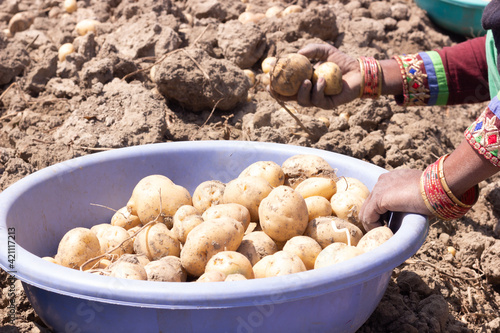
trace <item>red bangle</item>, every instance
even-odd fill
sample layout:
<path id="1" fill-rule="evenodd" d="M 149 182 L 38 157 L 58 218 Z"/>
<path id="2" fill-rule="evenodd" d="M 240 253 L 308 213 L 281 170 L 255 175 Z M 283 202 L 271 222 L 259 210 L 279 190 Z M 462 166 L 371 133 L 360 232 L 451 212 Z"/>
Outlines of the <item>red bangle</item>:
<path id="1" fill-rule="evenodd" d="M 380 64 L 375 58 L 371 57 L 358 57 L 362 79 L 359 98 L 367 98 L 376 99 L 380 97 L 382 88 L 382 72 Z"/>
<path id="2" fill-rule="evenodd" d="M 458 199 L 453 194 L 445 180 L 443 168 L 444 161 L 448 156 L 448 154 L 441 157 L 434 163 L 428 166 L 422 174 L 420 183 L 421 189 L 421 194 L 425 204 L 431 213 L 437 217 L 444 220 L 451 220 L 459 218 L 466 214 L 478 199 L 479 190 L 477 185 L 470 189 Z"/>

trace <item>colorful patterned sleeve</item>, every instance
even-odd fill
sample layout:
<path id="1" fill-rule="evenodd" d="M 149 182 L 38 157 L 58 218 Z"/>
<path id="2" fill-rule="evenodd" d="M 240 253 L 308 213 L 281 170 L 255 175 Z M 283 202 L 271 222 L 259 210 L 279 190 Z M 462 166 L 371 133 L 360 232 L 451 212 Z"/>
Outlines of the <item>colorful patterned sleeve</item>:
<path id="1" fill-rule="evenodd" d="M 485 45 L 485 37 L 478 37 L 453 46 L 437 50 L 408 55 L 401 55 L 393 57 L 399 62 L 403 83 L 403 95 L 395 96 L 397 103 L 404 106 L 441 105 L 447 105 L 476 103 L 489 100 L 488 79 Z"/>
<path id="2" fill-rule="evenodd" d="M 498 157 L 498 153 L 500 144 L 499 132 L 500 126 L 500 105 L 499 94 L 492 99 L 489 104 L 475 122 L 466 129 L 465 134 L 465 138 L 469 143 L 477 152 L 496 166 L 500 166 L 500 162 Z"/>

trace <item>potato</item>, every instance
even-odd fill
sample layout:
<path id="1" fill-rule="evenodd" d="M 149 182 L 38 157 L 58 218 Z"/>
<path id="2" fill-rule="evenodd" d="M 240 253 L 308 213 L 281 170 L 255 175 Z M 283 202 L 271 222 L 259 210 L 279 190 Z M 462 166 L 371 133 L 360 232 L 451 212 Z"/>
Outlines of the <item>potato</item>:
<path id="1" fill-rule="evenodd" d="M 75 52 L 75 49 L 72 43 L 66 43 L 61 45 L 58 51 L 58 58 L 60 62 L 64 61 L 65 60 L 67 55 Z"/>
<path id="2" fill-rule="evenodd" d="M 302 154 L 298 154 L 290 157 L 283 162 L 281 166 L 283 171 L 285 174 L 285 184 L 289 185 L 293 188 L 295 188 L 304 180 L 311 177 L 320 177 L 331 178 L 336 181 L 338 178 L 335 171 L 328 163 L 328 162 L 321 157 L 316 155 Z"/>
<path id="3" fill-rule="evenodd" d="M 313 269 L 316 259 L 318 255 L 322 250 L 321 245 L 317 241 L 310 237 L 306 236 L 296 236 L 288 240 L 284 246 L 282 251 L 292 254 L 297 255 L 301 259 L 305 266 L 307 270 Z"/>
<path id="4" fill-rule="evenodd" d="M 303 198 L 307 198 L 313 196 L 321 196 L 329 200 L 336 192 L 336 182 L 333 178 L 317 177 L 312 177 L 306 179 L 297 185 L 295 189 Z"/>
<path id="5" fill-rule="evenodd" d="M 362 231 L 355 225 L 345 220 L 335 217 L 318 217 L 309 222 L 304 234 L 304 235 L 312 238 L 318 242 L 323 249 L 329 245 L 336 242 L 341 242 L 349 245 L 356 246 L 363 235 Z"/>
<path id="6" fill-rule="evenodd" d="M 187 274 L 181 264 L 179 257 L 171 256 L 166 256 L 158 260 L 152 261 L 145 266 L 144 268 L 147 274 L 147 280 L 151 281 L 174 282 L 185 282 L 187 279 Z"/>
<path id="7" fill-rule="evenodd" d="M 134 264 L 126 261 L 118 261 L 109 266 L 110 272 L 111 270 L 110 276 L 120 278 L 136 280 L 147 280 L 147 274 L 144 267 L 138 264 Z"/>
<path id="8" fill-rule="evenodd" d="M 250 223 L 251 216 L 249 210 L 244 206 L 240 204 L 236 203 L 228 203 L 226 204 L 221 204 L 213 206 L 207 209 L 202 215 L 203 219 L 206 220 L 223 217 L 230 217 L 235 219 L 240 222 L 246 231 Z"/>
<path id="9" fill-rule="evenodd" d="M 151 175 L 140 180 L 135 187 L 127 204 L 127 208 L 130 213 L 139 217 L 142 224 L 146 224 L 151 221 L 156 220 L 165 223 L 170 229 L 173 225 L 173 216 L 179 207 L 183 205 L 192 205 L 191 195 L 187 189 L 179 185 L 174 184 L 171 180 L 164 176 L 156 175 Z"/>
<path id="10" fill-rule="evenodd" d="M 291 5 L 287 7 L 286 7 L 283 11 L 282 15 L 285 16 L 294 13 L 299 13 L 303 11 L 303 8 L 299 5 Z"/>
<path id="11" fill-rule="evenodd" d="M 267 197 L 263 199 L 258 209 L 259 215 L 259 219 L 262 230 L 273 239 L 277 241 L 286 241 L 295 236 L 303 234 L 308 224 L 308 215 L 307 206 L 303 197 L 293 189 L 287 186 L 279 186 L 272 190 Z"/>
<path id="12" fill-rule="evenodd" d="M 59 263 L 54 257 L 46 256 L 47 257 L 42 257 L 42 259 L 50 262 L 55 264 L 59 264 Z"/>
<path id="13" fill-rule="evenodd" d="M 292 53 L 277 58 L 276 62 L 270 72 L 270 86 L 273 91 L 283 96 L 292 96 L 296 95 L 304 80 L 311 80 L 313 73 L 313 66 L 307 57 L 296 53 Z"/>
<path id="14" fill-rule="evenodd" d="M 304 263 L 302 261 L 297 255 L 293 254 L 283 251 L 279 251 L 271 256 L 272 258 L 267 266 L 266 273 L 265 272 L 266 277 L 270 277 L 286 275 L 305 271 L 307 270 Z"/>
<path id="15" fill-rule="evenodd" d="M 367 186 L 362 182 L 358 179 L 353 177 L 341 177 L 336 181 L 337 187 L 337 193 L 344 192 L 350 192 L 354 193 L 359 197 L 365 199 L 369 196 L 370 192 Z"/>
<path id="16" fill-rule="evenodd" d="M 133 264 L 137 264 L 142 266 L 145 267 L 148 263 L 149 265 L 150 261 L 147 257 L 146 255 L 130 254 L 125 254 L 121 256 L 116 262 L 121 261 L 125 261 Z"/>
<path id="17" fill-rule="evenodd" d="M 78 227 L 70 230 L 63 236 L 58 246 L 57 254 L 56 254 L 55 259 L 60 265 L 75 269 L 79 269 L 81 265 L 87 261 L 100 255 L 101 251 L 99 240 L 95 234 L 89 228 Z"/>
<path id="18" fill-rule="evenodd" d="M 273 189 L 267 180 L 261 177 L 245 176 L 247 177 L 239 177 L 228 182 L 223 196 L 223 203 L 237 203 L 243 205 L 250 211 L 251 221 L 259 221 L 259 206 L 261 202 Z"/>
<path id="19" fill-rule="evenodd" d="M 331 216 L 333 212 L 331 205 L 329 200 L 324 197 L 320 196 L 312 196 L 305 199 L 306 204 L 308 211 L 308 220 L 310 221 L 318 217 L 322 217 Z"/>
<path id="20" fill-rule="evenodd" d="M 77 6 L 77 1 L 75 0 L 64 0 L 63 6 L 66 12 L 71 13 L 72 13 L 76 11 L 78 7 Z"/>
<path id="21" fill-rule="evenodd" d="M 209 181 L 205 181 L 198 185 L 193 193 L 193 206 L 199 210 L 201 214 L 207 209 L 212 206 L 222 203 L 223 196 L 226 186 L 226 184 L 216 180 L 211 180 Z"/>
<path id="22" fill-rule="evenodd" d="M 134 227 L 127 230 L 128 233 L 131 238 L 132 242 L 134 242 L 137 235 L 135 235 L 137 231 L 138 232 L 141 229 L 142 225 L 140 225 L 135 227 Z"/>
<path id="23" fill-rule="evenodd" d="M 173 217 L 173 232 L 181 243 L 185 243 L 187 236 L 192 229 L 203 222 L 204 220 L 197 209 L 193 206 L 187 205 L 183 205 L 177 210 Z"/>
<path id="24" fill-rule="evenodd" d="M 362 250 L 354 246 L 350 246 L 343 243 L 332 243 L 321 251 L 317 257 L 314 267 L 316 269 L 332 265 L 355 257 L 363 253 Z"/>
<path id="25" fill-rule="evenodd" d="M 141 222 L 138 216 L 134 215 L 131 214 L 128 210 L 126 206 L 125 206 L 116 211 L 115 214 L 112 216 L 111 221 L 111 225 L 121 227 L 127 230 L 140 225 L 142 223 Z"/>
<path id="26" fill-rule="evenodd" d="M 11 36 L 15 35 L 15 33 L 27 30 L 33 23 L 36 16 L 36 15 L 30 12 L 18 12 L 11 17 L 8 24 L 8 30 Z"/>
<path id="27" fill-rule="evenodd" d="M 236 251 L 242 241 L 244 233 L 244 228 L 240 222 L 230 217 L 223 217 L 216 219 L 208 220 L 195 227 L 188 235 L 180 255 L 182 265 L 188 273 L 194 276 L 199 276 L 203 274 L 205 269 L 206 264 L 210 258 L 218 252 L 227 251 Z"/>
<path id="28" fill-rule="evenodd" d="M 100 22 L 96 20 L 92 19 L 84 19 L 76 24 L 75 29 L 75 30 L 79 36 L 83 36 L 91 32 L 96 33 L 97 26 L 101 23 Z"/>
<path id="29" fill-rule="evenodd" d="M 250 69 L 244 69 L 243 71 L 248 80 L 249 83 L 251 87 L 255 85 L 256 79 L 255 73 Z"/>
<path id="30" fill-rule="evenodd" d="M 226 282 L 231 281 L 240 281 L 247 280 L 247 279 L 244 275 L 240 274 L 231 274 L 227 276 L 224 281 Z"/>
<path id="31" fill-rule="evenodd" d="M 358 242 L 357 247 L 365 252 L 370 251 L 374 249 L 385 242 L 393 236 L 393 232 L 389 227 L 385 226 L 381 226 L 370 230 L 365 234 L 363 236 Z"/>
<path id="32" fill-rule="evenodd" d="M 345 192 L 340 192 L 333 195 L 330 200 L 331 205 L 333 213 L 333 215 L 348 221 L 355 225 L 363 231 L 365 231 L 361 221 L 359 219 L 359 212 L 365 200 L 356 193 L 347 191 Z"/>
<path id="33" fill-rule="evenodd" d="M 277 59 L 276 57 L 267 57 L 262 61 L 261 66 L 262 71 L 266 74 L 270 72 L 272 68 L 275 64 Z"/>
<path id="34" fill-rule="evenodd" d="M 273 259 L 273 255 L 269 255 L 264 257 L 255 264 L 253 266 L 254 276 L 256 279 L 259 278 L 265 278 L 267 269 Z"/>
<path id="35" fill-rule="evenodd" d="M 251 263 L 247 257 L 240 253 L 235 251 L 224 251 L 217 253 L 209 259 L 206 265 L 205 269 L 205 273 L 209 272 L 216 271 L 223 273 L 227 276 L 233 274 L 240 274 L 244 275 L 246 279 L 253 279 L 254 275 Z"/>
<path id="36" fill-rule="evenodd" d="M 254 231 L 244 236 L 240 245 L 236 251 L 240 253 L 247 257 L 253 266 L 259 261 L 266 256 L 271 255 L 277 252 L 278 248 L 276 244 L 271 237 L 268 236 L 265 232 L 261 231 Z"/>
<path id="37" fill-rule="evenodd" d="M 312 81 L 315 85 L 319 77 L 323 77 L 325 80 L 326 86 L 325 84 L 324 93 L 326 95 L 335 95 L 339 94 L 342 90 L 343 86 L 342 76 L 342 72 L 339 66 L 332 62 L 324 62 L 315 68 L 313 74 Z"/>
<path id="38" fill-rule="evenodd" d="M 221 282 L 225 281 L 226 277 L 226 276 L 224 273 L 216 271 L 210 271 L 212 272 L 207 272 L 202 274 L 196 281 L 197 282 Z"/>
<path id="39" fill-rule="evenodd" d="M 250 176 L 261 177 L 267 180 L 272 187 L 276 187 L 284 184 L 284 173 L 280 165 L 272 161 L 260 161 L 253 163 L 243 170 L 238 177 L 243 177 Z"/>
<path id="40" fill-rule="evenodd" d="M 268 18 L 276 17 L 280 17 L 282 16 L 283 8 L 280 6 L 276 5 L 270 7 L 266 10 L 265 15 Z"/>
<path id="41" fill-rule="evenodd" d="M 134 250 L 136 254 L 142 255 L 146 255 L 149 260 L 156 260 L 166 256 L 179 256 L 180 252 L 180 243 L 174 234 L 167 227 L 167 226 L 161 223 L 155 223 L 144 228 L 136 237 L 134 244 Z"/>
<path id="42" fill-rule="evenodd" d="M 107 229 L 112 227 L 112 225 L 108 223 L 100 223 L 102 224 L 98 224 L 91 227 L 90 229 L 99 239 L 105 231 Z"/>
<path id="43" fill-rule="evenodd" d="M 133 245 L 134 244 L 130 237 L 129 233 L 124 228 L 117 226 L 111 226 L 111 227 L 103 229 L 101 233 L 99 233 L 98 237 L 102 254 L 103 253 L 106 253 L 111 250 L 118 246 L 118 248 L 108 253 L 119 257 L 126 253 L 132 254 L 134 250 Z"/>

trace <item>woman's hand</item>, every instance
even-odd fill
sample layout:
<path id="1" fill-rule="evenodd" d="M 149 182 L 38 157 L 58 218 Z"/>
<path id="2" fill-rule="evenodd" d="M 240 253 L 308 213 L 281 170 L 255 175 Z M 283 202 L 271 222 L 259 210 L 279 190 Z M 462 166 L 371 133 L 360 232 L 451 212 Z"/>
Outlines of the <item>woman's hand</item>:
<path id="1" fill-rule="evenodd" d="M 421 214 L 426 215 L 431 215 L 422 198 L 420 190 L 420 179 L 422 171 L 410 169 L 398 169 L 381 175 L 368 197 L 365 201 L 359 213 L 359 217 L 367 231 L 372 229 L 381 225 L 379 221 L 380 215 L 388 211 L 395 211 Z"/>
<path id="2" fill-rule="evenodd" d="M 338 106 L 352 101 L 358 97 L 360 92 L 361 76 L 359 64 L 356 59 L 343 53 L 333 46 L 326 44 L 310 44 L 298 51 L 298 53 L 320 62 L 335 62 L 340 68 L 343 75 L 343 88 L 341 94 L 329 96 L 324 94 L 325 82 L 324 78 L 319 78 L 314 86 L 310 80 L 304 81 L 297 95 L 297 101 L 300 106 L 316 106 L 325 109 L 332 109 Z"/>

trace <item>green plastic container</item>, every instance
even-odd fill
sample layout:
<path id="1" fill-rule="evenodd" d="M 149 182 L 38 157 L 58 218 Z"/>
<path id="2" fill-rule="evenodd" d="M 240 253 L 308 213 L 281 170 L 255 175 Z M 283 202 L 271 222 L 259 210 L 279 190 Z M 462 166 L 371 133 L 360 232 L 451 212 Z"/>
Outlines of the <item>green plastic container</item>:
<path id="1" fill-rule="evenodd" d="M 470 37 L 476 37 L 484 35 L 487 32 L 482 28 L 481 21 L 482 13 L 489 1 L 485 0 L 415 0 L 416 4 L 421 8 L 426 11 L 431 20 L 439 26 L 451 32 Z"/>

